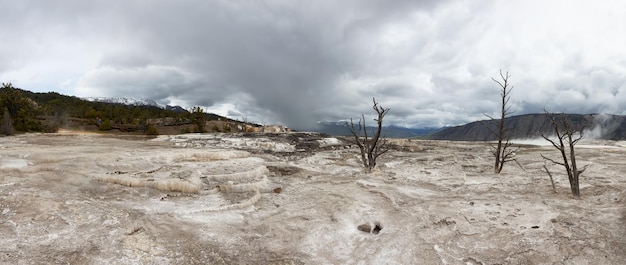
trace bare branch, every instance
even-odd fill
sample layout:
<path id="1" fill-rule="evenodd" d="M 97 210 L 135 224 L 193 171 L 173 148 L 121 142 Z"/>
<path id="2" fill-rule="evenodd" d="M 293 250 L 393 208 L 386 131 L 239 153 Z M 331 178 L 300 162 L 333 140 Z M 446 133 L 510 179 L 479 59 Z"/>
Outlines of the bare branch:
<path id="1" fill-rule="evenodd" d="M 524 171 L 526 171 L 526 169 L 521 165 L 517 159 L 512 159 L 512 161 L 515 161 L 518 166 Z"/>
<path id="2" fill-rule="evenodd" d="M 544 161 L 548 161 L 554 164 L 560 165 L 564 167 L 568 177 L 572 193 L 576 198 L 580 198 L 579 176 L 587 169 L 588 165 L 586 165 L 580 170 L 577 169 L 575 150 L 575 144 L 584 137 L 581 129 L 580 131 L 575 130 L 568 118 L 563 112 L 558 117 L 558 122 L 556 116 L 545 110 L 544 111 L 552 126 L 558 142 L 549 138 L 544 135 L 541 136 L 548 141 L 560 152 L 563 162 L 558 162 L 541 154 Z M 551 173 L 549 173 L 551 178 L 552 178 Z M 566 141 L 567 145 L 563 142 Z"/>
<path id="3" fill-rule="evenodd" d="M 371 137 L 368 134 L 364 114 L 362 114 L 362 118 L 359 122 L 358 131 L 357 131 L 352 120 L 350 130 L 354 137 L 356 143 L 360 149 L 363 166 L 370 171 L 375 167 L 377 158 L 389 150 L 386 139 L 382 138 L 382 125 L 384 116 L 389 112 L 390 108 L 385 108 L 379 105 L 373 97 L 373 104 L 372 108 L 376 111 L 377 117 L 373 120 L 377 122 L 377 127 L 372 130 Z M 363 133 L 363 137 L 360 136 L 361 130 Z M 361 120 L 364 122 L 361 124 Z"/>
<path id="4" fill-rule="evenodd" d="M 508 150 L 511 145 L 509 141 L 510 133 L 513 129 L 505 125 L 506 118 L 512 113 L 510 109 L 509 100 L 510 102 L 510 93 L 513 87 L 509 82 L 510 76 L 509 72 L 504 73 L 501 69 L 499 73 L 501 80 L 497 80 L 492 77 L 492 80 L 499 85 L 500 89 L 501 108 L 500 109 L 500 118 L 498 119 L 484 113 L 483 114 L 496 124 L 495 128 L 488 126 L 483 123 L 483 125 L 491 134 L 491 135 L 496 137 L 497 142 L 496 146 L 492 146 L 492 154 L 494 157 L 494 173 L 500 173 L 505 163 L 514 160 L 515 150 Z"/>
<path id="5" fill-rule="evenodd" d="M 547 165 L 544 160 L 544 164 L 543 167 L 549 176 L 550 178 L 553 189 L 553 192 L 556 193 L 557 193 L 554 181 L 552 174 L 547 167 Z"/>
<path id="6" fill-rule="evenodd" d="M 584 166 L 583 169 L 577 171 L 578 175 L 581 175 L 590 165 L 588 164 Z"/>
<path id="7" fill-rule="evenodd" d="M 559 165 L 564 166 L 565 164 L 561 162 L 558 162 L 552 159 L 547 157 L 542 154 L 540 154 L 543 159 L 548 161 L 554 164 L 555 164 Z"/>
<path id="8" fill-rule="evenodd" d="M 542 134 L 541 137 L 549 142 L 556 148 L 560 150 L 561 148 L 561 146 L 559 145 L 554 141 L 546 136 Z"/>
<path id="9" fill-rule="evenodd" d="M 485 122 L 481 122 L 481 123 L 484 127 L 485 128 L 493 135 L 498 135 L 498 132 L 494 129 L 493 129 L 489 126 L 485 124 L 483 123 Z M 492 120 L 492 121 L 496 119 L 491 118 Z M 484 115 L 488 117 L 490 116 L 486 115 Z"/>

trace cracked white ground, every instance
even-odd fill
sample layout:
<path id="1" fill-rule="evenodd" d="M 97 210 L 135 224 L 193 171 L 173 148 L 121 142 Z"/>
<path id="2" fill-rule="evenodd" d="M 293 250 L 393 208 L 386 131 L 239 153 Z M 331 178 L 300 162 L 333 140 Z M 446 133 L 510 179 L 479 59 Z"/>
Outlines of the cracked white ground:
<path id="1" fill-rule="evenodd" d="M 622 264 L 626 258 L 626 149 L 623 142 L 600 141 L 579 143 L 578 165 L 591 165 L 580 178 L 582 199 L 573 199 L 563 169 L 554 166 L 557 193 L 553 192 L 549 177 L 542 169 L 541 153 L 558 159 L 558 154 L 548 146 L 523 145 L 517 153 L 517 159 L 524 170 L 514 163 L 506 164 L 502 174 L 494 174 L 488 145 L 483 143 L 396 140 L 402 147 L 383 155 L 373 173 L 365 173 L 360 166 L 358 151 L 332 138 L 317 140 L 321 148 L 309 150 L 296 146 L 284 137 L 247 137 L 216 134 L 167 136 L 150 139 L 138 137 L 118 137 L 64 132 L 57 134 L 29 134 L 0 138 L 0 263 L 8 264 Z M 190 193 L 156 190 L 157 183 L 167 184 L 169 180 L 190 188 Z"/>

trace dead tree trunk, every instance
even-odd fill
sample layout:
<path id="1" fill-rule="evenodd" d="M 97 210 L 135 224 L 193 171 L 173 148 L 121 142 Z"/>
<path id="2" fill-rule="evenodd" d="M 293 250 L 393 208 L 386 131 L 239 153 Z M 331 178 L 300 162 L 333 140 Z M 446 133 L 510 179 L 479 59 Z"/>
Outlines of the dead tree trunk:
<path id="1" fill-rule="evenodd" d="M 568 177 L 572 193 L 576 198 L 580 198 L 579 177 L 586 169 L 588 165 L 584 165 L 583 169 L 579 170 L 576 163 L 575 148 L 576 143 L 583 138 L 583 129 L 578 130 L 574 129 L 571 123 L 564 113 L 557 116 L 546 111 L 546 117 L 550 120 L 556 139 L 552 139 L 542 133 L 543 138 L 548 141 L 560 152 L 563 162 L 559 162 L 553 159 L 547 157 L 542 154 L 541 155 L 543 159 L 564 167 Z"/>
<path id="2" fill-rule="evenodd" d="M 368 134 L 364 116 L 362 113 L 362 117 L 359 121 L 356 127 L 351 118 L 350 123 L 350 131 L 354 138 L 354 143 L 359 147 L 361 155 L 361 159 L 364 167 L 370 172 L 376 165 L 376 161 L 379 156 L 387 152 L 388 150 L 386 139 L 381 136 L 383 119 L 390 109 L 379 106 L 374 97 L 373 99 L 373 108 L 377 113 L 377 118 L 373 120 L 377 121 L 377 127 L 373 132 L 372 139 Z"/>
<path id="3" fill-rule="evenodd" d="M 495 129 L 489 126 L 484 126 L 489 130 L 491 134 L 495 136 L 497 140 L 497 144 L 491 146 L 491 152 L 494 157 L 494 171 L 497 175 L 501 172 L 505 163 L 514 160 L 514 156 L 517 149 L 511 149 L 510 132 L 512 129 L 505 126 L 505 119 L 512 113 L 508 104 L 510 97 L 510 93 L 513 87 L 509 82 L 510 75 L 507 71 L 504 75 L 500 70 L 500 76 L 503 81 L 499 81 L 493 78 L 491 79 L 500 86 L 501 90 L 500 94 L 501 96 L 501 100 L 500 119 L 495 119 L 494 117 L 484 114 L 486 116 L 493 122 L 497 123 L 497 128 Z"/>
<path id="4" fill-rule="evenodd" d="M 13 122 L 11 118 L 11 116 L 8 110 L 6 109 L 5 108 L 4 113 L 2 118 L 2 122 L 0 126 L 0 133 L 4 135 L 13 135 L 14 133 Z"/>

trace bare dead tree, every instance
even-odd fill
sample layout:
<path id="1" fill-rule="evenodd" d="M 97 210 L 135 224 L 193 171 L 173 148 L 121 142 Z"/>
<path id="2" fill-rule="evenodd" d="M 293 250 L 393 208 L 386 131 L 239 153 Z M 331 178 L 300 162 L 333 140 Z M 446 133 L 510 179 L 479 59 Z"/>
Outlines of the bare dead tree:
<path id="1" fill-rule="evenodd" d="M 377 121 L 377 128 L 372 131 L 372 138 L 368 135 L 364 114 L 355 127 L 355 125 L 352 119 L 350 119 L 350 131 L 354 138 L 354 142 L 360 149 L 363 166 L 370 172 L 376 165 L 376 161 L 379 156 L 385 153 L 389 150 L 386 139 L 381 136 L 383 119 L 390 109 L 379 106 L 374 97 L 373 100 L 373 108 L 377 114 L 377 118 L 373 120 Z"/>
<path id="2" fill-rule="evenodd" d="M 554 164 L 563 166 L 567 173 L 572 193 L 576 198 L 580 198 L 579 176 L 587 169 L 588 165 L 586 165 L 580 170 L 577 168 L 575 152 L 575 146 L 583 137 L 583 129 L 577 130 L 573 127 L 567 116 L 563 113 L 556 115 L 545 111 L 546 116 L 550 121 L 554 133 L 555 140 L 543 134 L 541 136 L 548 141 L 560 152 L 563 162 L 552 159 L 541 154 L 542 158 Z M 549 171 L 547 167 L 544 167 L 550 176 L 552 175 Z"/>
<path id="3" fill-rule="evenodd" d="M 8 110 L 5 108 L 3 116 L 1 121 L 0 128 L 0 133 L 4 135 L 13 135 L 14 133 L 13 120 L 12 122 L 11 116 Z"/>
<path id="4" fill-rule="evenodd" d="M 514 157 L 517 150 L 511 147 L 512 143 L 510 141 L 510 132 L 514 129 L 505 126 L 505 119 L 512 114 L 508 103 L 510 99 L 510 93 L 513 87 L 509 82 L 511 75 L 507 72 L 503 74 L 502 70 L 500 70 L 500 74 L 501 82 L 492 77 L 492 80 L 500 86 L 501 106 L 500 118 L 498 119 L 484 113 L 492 122 L 497 124 L 497 128 L 493 128 L 490 126 L 484 126 L 489 130 L 491 134 L 495 136 L 497 140 L 497 144 L 491 146 L 491 152 L 494 157 L 494 171 L 497 175 L 502 171 L 504 164 L 510 161 L 516 161 Z"/>

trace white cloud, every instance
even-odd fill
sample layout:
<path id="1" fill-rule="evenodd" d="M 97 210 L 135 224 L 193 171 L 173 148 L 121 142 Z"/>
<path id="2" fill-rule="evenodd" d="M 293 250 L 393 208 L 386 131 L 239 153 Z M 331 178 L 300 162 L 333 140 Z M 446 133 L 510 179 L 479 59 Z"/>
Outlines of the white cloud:
<path id="1" fill-rule="evenodd" d="M 149 1 L 136 0 L 115 4 L 105 1 L 69 1 L 60 6 L 47 1 L 24 2 L 20 1 L 0 2 L 6 14 L 0 20 L 0 79 L 34 91 L 56 91 L 73 95 L 151 98 L 163 103 L 203 106 L 224 115 L 245 114 L 252 118 L 302 128 L 314 125 L 317 120 L 339 120 L 371 113 L 371 98 L 376 97 L 381 104 L 392 109 L 387 122 L 410 126 L 428 126 L 455 125 L 484 118 L 483 113 L 491 113 L 498 103 L 498 86 L 491 80 L 502 69 L 511 73 L 514 86 L 511 103 L 516 114 L 542 111 L 543 107 L 556 111 L 625 113 L 621 107 L 626 103 L 626 55 L 623 51 L 626 10 L 626 3 L 619 1 L 604 1 L 592 4 L 586 1 L 393 1 L 320 1 L 310 2 L 272 1 L 241 2 L 223 1 Z"/>

